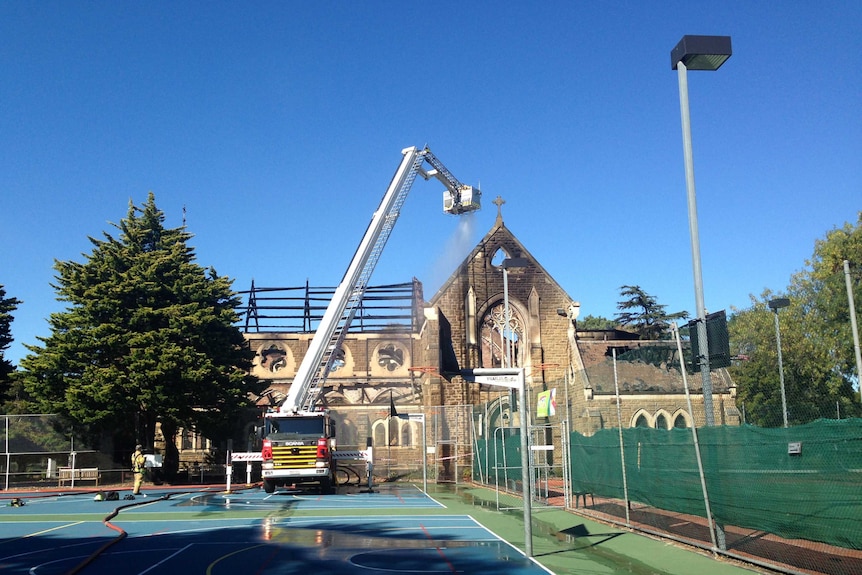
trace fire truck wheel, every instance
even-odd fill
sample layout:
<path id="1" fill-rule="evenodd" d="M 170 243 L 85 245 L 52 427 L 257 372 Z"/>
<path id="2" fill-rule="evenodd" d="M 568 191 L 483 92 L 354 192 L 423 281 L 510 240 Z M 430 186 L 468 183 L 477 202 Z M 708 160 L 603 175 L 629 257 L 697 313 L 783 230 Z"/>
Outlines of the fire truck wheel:
<path id="1" fill-rule="evenodd" d="M 268 479 L 264 479 L 263 482 L 264 491 L 268 494 L 270 494 L 274 493 L 276 485 L 273 481 Z"/>

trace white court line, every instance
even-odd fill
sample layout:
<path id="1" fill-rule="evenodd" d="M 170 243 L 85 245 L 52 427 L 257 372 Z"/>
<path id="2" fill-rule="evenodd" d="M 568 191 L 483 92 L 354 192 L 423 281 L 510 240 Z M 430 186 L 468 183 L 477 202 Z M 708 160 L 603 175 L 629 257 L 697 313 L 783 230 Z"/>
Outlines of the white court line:
<path id="1" fill-rule="evenodd" d="M 40 531 L 36 532 L 13 539 L 6 541 L 7 542 L 13 542 L 18 540 L 36 536 L 51 532 L 56 530 L 63 529 L 77 525 L 85 523 L 83 520 L 76 522 L 58 526 Z"/>
<path id="2" fill-rule="evenodd" d="M 446 508 L 446 506 L 442 503 L 438 501 L 437 500 L 426 493 L 425 492 L 425 497 L 426 497 L 437 505 L 442 508 Z"/>
<path id="3" fill-rule="evenodd" d="M 499 536 L 476 520 L 476 519 L 471 516 L 467 516 L 472 520 L 485 529 L 490 533 L 498 540 L 503 543 L 511 547 L 514 551 L 523 556 L 526 557 L 526 553 L 522 551 L 515 546 Z M 534 564 L 543 570 L 552 575 L 555 573 L 540 563 L 538 561 L 535 557 L 530 557 L 529 560 Z"/>
<path id="4" fill-rule="evenodd" d="M 275 525 L 283 529 L 317 527 L 325 530 L 331 525 L 343 525 L 346 520 L 360 528 L 351 530 L 350 533 L 377 532 L 387 533 L 402 532 L 441 532 L 463 531 L 465 536 L 461 541 L 495 541 L 500 538 L 484 526 L 475 521 L 472 517 L 463 515 L 441 516 L 366 516 L 348 515 L 335 518 L 329 517 L 322 517 L 286 518 Z M 412 522 L 412 525 L 400 525 L 389 527 L 380 526 L 384 522 L 401 523 Z M 479 531 L 490 535 L 486 538 L 478 537 L 471 535 L 471 531 Z"/>
<path id="5" fill-rule="evenodd" d="M 124 526 L 127 531 L 134 531 L 134 527 L 130 524 L 138 525 L 146 523 L 193 523 L 200 522 L 215 523 L 220 522 L 223 524 L 211 526 L 169 530 L 147 533 L 129 533 L 129 537 L 140 538 L 158 537 L 166 535 L 197 533 L 222 530 L 226 528 L 243 528 L 258 529 L 260 526 L 249 522 L 249 518 L 213 518 L 215 519 L 191 520 L 186 519 L 176 520 L 155 519 L 137 520 L 128 522 Z M 233 524 L 225 526 L 223 522 L 233 522 Z M 262 519 L 253 519 L 259 521 Z"/>
<path id="6" fill-rule="evenodd" d="M 11 559 L 15 559 L 32 555 L 37 555 L 45 553 L 47 549 L 36 549 L 38 550 L 29 551 L 7 556 L 0 557 L 0 561 L 6 561 Z M 59 546 L 50 550 L 70 549 L 76 547 L 93 545 L 93 541 L 87 541 L 83 542 Z"/>
<path id="7" fill-rule="evenodd" d="M 178 550 L 167 557 L 156 563 L 150 567 L 139 573 L 138 575 L 143 575 L 149 572 L 158 567 L 167 561 L 175 557 L 183 552 L 192 546 L 194 544 L 189 544 L 184 547 Z"/>
<path id="8" fill-rule="evenodd" d="M 366 515 L 340 515 L 336 517 L 324 516 L 313 516 L 297 517 L 293 516 L 281 518 L 285 524 L 299 524 L 307 522 L 326 523 L 342 524 L 346 520 L 359 524 L 366 523 L 370 521 L 387 520 L 398 522 L 405 522 L 411 520 L 417 523 L 431 523 L 439 521 L 449 521 L 461 519 L 465 519 L 471 523 L 476 523 L 474 519 L 468 515 L 379 515 L 370 516 Z"/>

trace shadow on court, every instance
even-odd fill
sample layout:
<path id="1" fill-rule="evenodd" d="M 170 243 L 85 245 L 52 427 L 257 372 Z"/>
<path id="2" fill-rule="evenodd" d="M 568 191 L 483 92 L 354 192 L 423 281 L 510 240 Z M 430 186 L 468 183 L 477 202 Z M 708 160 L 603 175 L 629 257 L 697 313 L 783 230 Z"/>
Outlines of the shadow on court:
<path id="1" fill-rule="evenodd" d="M 145 573 L 209 573 L 213 575 L 245 573 L 348 574 L 385 570 L 396 573 L 480 573 L 492 575 L 541 573 L 538 568 L 503 542 L 474 542 L 443 538 L 430 540 L 418 534 L 392 533 L 390 526 L 359 529 L 354 525 L 330 524 L 324 530 L 267 525 L 192 528 L 161 533 L 133 533 L 107 548 L 113 537 L 96 535 L 93 530 L 71 537 L 50 533 L 8 545 L 9 540 L 0 540 L 0 569 L 4 573 L 29 573 L 33 575 Z"/>
<path id="2" fill-rule="evenodd" d="M 307 574 L 432 573 L 481 573 L 487 575 L 529 575 L 547 572 L 466 515 L 442 515 L 438 507 L 410 509 L 403 504 L 400 515 L 376 515 L 348 505 L 403 503 L 402 497 L 340 498 L 342 511 L 331 517 L 313 516 L 315 506 L 339 502 L 337 498 L 296 498 L 288 494 L 272 497 L 257 490 L 236 495 L 202 494 L 171 494 L 178 499 L 151 498 L 126 505 L 124 501 L 93 502 L 84 497 L 44 501 L 15 511 L 15 520 L 0 525 L 0 572 L 42 575 L 83 573 L 97 575 L 160 573 L 223 575 L 242 573 L 262 574 Z M 107 524 L 104 519 L 115 507 L 123 507 Z M 306 506 L 305 514 L 295 515 L 297 509 Z"/>

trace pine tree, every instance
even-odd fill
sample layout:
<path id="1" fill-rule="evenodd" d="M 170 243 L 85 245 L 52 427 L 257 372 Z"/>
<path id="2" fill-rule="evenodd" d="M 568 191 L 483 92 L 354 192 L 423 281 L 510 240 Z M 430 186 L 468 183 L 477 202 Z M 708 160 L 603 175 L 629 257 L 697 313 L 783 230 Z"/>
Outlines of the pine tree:
<path id="1" fill-rule="evenodd" d="M 253 355 L 236 325 L 239 299 L 231 289 L 231 280 L 196 264 L 194 250 L 186 244 L 192 236 L 183 228 L 164 228 L 164 215 L 156 206 L 153 193 L 141 208 L 130 204 L 126 218 L 114 225 L 119 231 L 118 238 L 104 232 L 104 239 L 89 238 L 94 247 L 84 262 L 55 261 L 58 300 L 69 303 L 67 310 L 50 315 L 51 336 L 40 340 L 42 346 L 28 346 L 31 353 L 22 362 L 27 390 L 41 402 L 42 409 L 67 415 L 77 426 L 87 428 L 93 436 L 109 434 L 124 448 L 137 442 L 151 447 L 157 421 L 166 437 L 165 470 L 168 475 L 179 465 L 173 437 L 179 427 L 195 430 L 218 442 L 236 431 L 250 394 L 261 392 L 259 382 L 248 374 Z"/>
<path id="2" fill-rule="evenodd" d="M 616 327 L 613 321 L 607 318 L 600 316 L 588 315 L 577 320 L 577 328 L 582 331 L 589 330 L 610 330 Z"/>
<path id="3" fill-rule="evenodd" d="M 688 317 L 688 313 L 683 311 L 668 314 L 664 311 L 666 306 L 658 304 L 656 297 L 649 295 L 639 286 L 631 286 L 625 285 L 620 287 L 620 297 L 627 298 L 618 303 L 617 308 L 622 311 L 614 318 L 614 322 L 624 327 L 631 329 L 644 340 L 657 340 L 666 337 L 672 321 L 679 319 L 684 319 Z"/>
<path id="4" fill-rule="evenodd" d="M 4 286 L 0 283 L 0 398 L 6 395 L 11 384 L 12 373 L 15 369 L 14 365 L 5 358 L 5 354 L 13 340 L 11 332 L 11 324 L 14 318 L 12 314 L 22 302 L 14 298 L 7 298 Z"/>

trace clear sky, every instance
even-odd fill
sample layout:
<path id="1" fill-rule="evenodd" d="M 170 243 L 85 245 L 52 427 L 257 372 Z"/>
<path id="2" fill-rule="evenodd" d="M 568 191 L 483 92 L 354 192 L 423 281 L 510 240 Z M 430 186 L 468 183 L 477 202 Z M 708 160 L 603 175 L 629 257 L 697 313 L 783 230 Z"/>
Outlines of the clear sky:
<path id="1" fill-rule="evenodd" d="M 335 285 L 340 279 L 406 148 L 427 145 L 462 182 L 482 185 L 484 206 L 466 228 L 441 212 L 442 185 L 417 180 L 371 283 L 422 281 L 429 299 L 465 254 L 493 226 L 497 210 L 491 200 L 501 195 L 505 224 L 587 314 L 614 317 L 621 285 L 638 284 L 671 311 L 695 310 L 683 160 L 677 73 L 671 69 L 669 52 L 685 34 L 731 35 L 734 55 L 719 71 L 688 73 L 705 300 L 709 311 L 748 307 L 750 294 L 783 290 L 812 254 L 815 239 L 855 218 L 862 205 L 862 1 L 473 2 L 89 2 L 65 1 L 0 2 L 0 281 L 9 296 L 22 300 L 11 328 L 16 341 L 5 356 L 16 364 L 38 336 L 49 336 L 47 316 L 63 309 L 52 286 L 54 259 L 81 261 L 92 250 L 87 236 L 100 237 L 153 191 L 170 227 L 182 225 L 183 207 L 200 264 L 232 278 L 237 291 L 256 286 Z"/>

